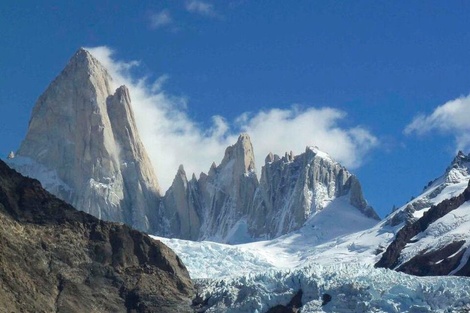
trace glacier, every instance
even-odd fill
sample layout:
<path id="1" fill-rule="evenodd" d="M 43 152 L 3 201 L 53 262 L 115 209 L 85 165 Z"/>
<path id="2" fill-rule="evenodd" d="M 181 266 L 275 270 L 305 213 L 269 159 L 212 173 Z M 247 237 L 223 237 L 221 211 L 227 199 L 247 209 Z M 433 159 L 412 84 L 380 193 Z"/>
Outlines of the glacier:
<path id="1" fill-rule="evenodd" d="M 384 269 L 376 269 L 360 264 L 351 264 L 342 263 L 329 265 L 311 265 L 295 270 L 274 270 L 221 280 L 199 280 L 199 295 L 208 299 L 206 312 L 265 312 L 270 308 L 280 304 L 287 304 L 298 291 L 302 289 L 302 312 L 435 312 L 453 312 L 470 310 L 469 283 L 468 278 L 432 277 L 417 277 Z M 322 298 L 327 294 L 332 298 L 329 303 L 322 305 Z"/>
<path id="2" fill-rule="evenodd" d="M 303 290 L 301 312 L 441 312 L 468 312 L 470 308 L 470 277 L 418 277 L 387 269 L 375 268 L 370 264 L 357 260 L 353 263 L 347 258 L 341 262 L 336 258 L 323 257 L 322 262 L 314 262 L 306 260 L 302 257 L 303 251 L 289 251 L 280 249 L 275 255 L 272 250 L 258 243 L 256 250 L 252 244 L 236 245 L 229 245 L 211 242 L 196 242 L 156 237 L 176 252 L 186 265 L 198 288 L 198 297 L 204 300 L 205 305 L 201 307 L 199 312 L 266 312 L 271 308 L 280 304 L 287 304 L 298 291 Z M 331 296 L 331 301 L 325 305 L 321 304 L 325 294 Z M 350 254 L 356 254 L 360 252 L 351 250 Z M 294 261 L 289 264 L 289 257 Z"/>
<path id="3" fill-rule="evenodd" d="M 420 195 L 393 212 L 383 220 L 375 224 L 368 220 L 353 207 L 348 208 L 347 198 L 339 197 L 326 204 L 321 214 L 311 216 L 300 229 L 274 239 L 243 244 L 230 245 L 206 241 L 198 242 L 156 237 L 175 251 L 182 259 L 198 287 L 198 305 L 196 312 L 266 312 L 279 305 L 285 306 L 301 292 L 302 312 L 470 312 L 470 277 L 434 276 L 419 277 L 389 269 L 375 267 L 385 250 L 404 226 L 421 218 L 434 206 L 461 194 L 466 190 L 470 177 L 469 157 L 459 153 L 443 175 L 429 183 Z M 457 252 L 464 252 L 459 264 L 449 275 L 453 275 L 469 261 L 470 200 L 433 222 L 409 242 L 401 252 L 400 265 L 424 251 L 442 248 L 455 241 L 466 241 Z"/>

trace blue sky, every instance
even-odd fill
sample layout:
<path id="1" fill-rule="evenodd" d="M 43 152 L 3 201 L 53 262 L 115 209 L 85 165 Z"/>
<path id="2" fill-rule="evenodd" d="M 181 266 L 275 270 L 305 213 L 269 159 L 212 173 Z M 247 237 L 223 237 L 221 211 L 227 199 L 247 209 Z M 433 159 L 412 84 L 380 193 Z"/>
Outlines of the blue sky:
<path id="1" fill-rule="evenodd" d="M 232 142 L 239 131 L 246 130 L 253 132 L 255 150 L 265 150 L 272 144 L 273 152 L 281 154 L 286 150 L 297 152 L 307 145 L 317 145 L 349 167 L 360 178 L 366 198 L 382 216 L 421 192 L 423 186 L 443 172 L 459 148 L 470 151 L 470 78 L 468 74 L 470 67 L 470 2 L 464 1 L 212 1 L 84 1 L 73 3 L 66 1 L 48 1 L 24 2 L 6 0 L 0 4 L 0 137 L 0 155 L 5 156 L 11 150 L 16 150 L 25 134 L 31 111 L 36 100 L 79 47 L 103 47 L 93 51 L 113 66 L 137 60 L 138 64 L 128 71 L 117 73 L 122 81 L 133 84 L 136 91 L 135 102 L 141 101 L 140 113 L 144 139 L 151 154 L 162 154 L 161 149 L 148 147 L 158 137 L 167 145 L 180 144 L 187 146 L 165 150 L 166 158 L 178 163 L 190 162 L 189 169 L 210 168 L 209 158 L 219 163 L 223 155 L 219 147 Z M 152 99 L 170 109 L 166 111 L 188 125 L 169 133 L 156 129 L 148 119 L 158 117 L 161 112 L 152 107 Z M 207 146 L 207 153 L 195 152 L 191 160 L 187 160 L 188 149 L 197 150 L 198 140 Z M 157 167 L 159 180 L 170 180 L 172 175 Z M 257 157 L 257 168 L 263 166 L 264 158 Z M 156 89 L 150 88 L 157 79 L 162 84 Z M 138 84 L 138 78 L 147 78 L 145 84 Z M 177 132 L 187 134 L 185 138 L 175 137 Z M 160 131 L 166 136 L 156 137 L 153 132 Z"/>

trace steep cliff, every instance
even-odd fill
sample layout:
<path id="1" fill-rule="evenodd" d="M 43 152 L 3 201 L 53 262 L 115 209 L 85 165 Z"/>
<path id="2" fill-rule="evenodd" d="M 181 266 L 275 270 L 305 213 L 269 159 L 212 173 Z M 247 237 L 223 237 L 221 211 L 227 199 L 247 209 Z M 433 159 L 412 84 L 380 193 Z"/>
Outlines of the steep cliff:
<path id="1" fill-rule="evenodd" d="M 326 225 L 330 215 L 338 214 L 346 216 L 336 220 L 348 223 L 347 217 L 350 207 L 366 219 L 375 221 L 379 219 L 374 210 L 366 204 L 358 179 L 326 154 L 315 148 L 308 147 L 305 153 L 298 156 L 287 154 L 282 158 L 276 155 L 269 154 L 262 170 L 261 181 L 257 179 L 253 149 L 250 138 L 247 134 L 242 134 L 234 145 L 227 148 L 223 159 L 219 166 L 213 164 L 207 175 L 202 173 L 197 183 L 194 177 L 189 183 L 185 174 L 180 168 L 172 186 L 164 197 L 165 212 L 172 217 L 169 221 L 171 237 L 198 239 L 208 239 L 214 241 L 230 243 L 241 243 L 255 240 L 275 238 L 287 233 L 298 230 L 308 221 L 314 217 L 315 223 Z M 325 239 L 348 231 L 348 225 L 338 225 L 333 232 L 322 228 L 320 237 Z M 194 232 L 188 238 L 187 230 L 190 224 L 193 232 L 199 224 L 199 233 Z M 330 207 L 327 214 L 323 214 L 322 209 Z M 181 228 L 181 232 L 176 231 Z"/>
<path id="2" fill-rule="evenodd" d="M 258 180 L 255 171 L 253 148 L 248 134 L 241 134 L 234 145 L 227 148 L 223 159 L 219 166 L 213 165 L 208 174 L 202 174 L 198 181 L 201 202 L 203 206 L 202 218 L 201 239 L 207 239 L 225 242 L 234 243 L 246 240 L 245 236 L 247 224 L 251 221 L 245 220 L 252 208 L 252 200 L 258 186 Z"/>
<path id="3" fill-rule="evenodd" d="M 378 216 L 372 208 L 368 206 L 363 196 L 361 187 L 356 177 L 325 153 L 315 148 L 307 147 L 305 153 L 295 157 L 290 153 L 281 158 L 279 156 L 270 154 L 266 158 L 262 172 L 260 185 L 254 201 L 254 208 L 249 219 L 254 222 L 252 229 L 255 236 L 271 238 L 299 229 L 312 216 L 319 213 L 336 198 L 347 197 L 349 204 L 369 218 L 379 220 Z"/>
<path id="4" fill-rule="evenodd" d="M 33 110 L 27 134 L 14 158 L 9 161 L 11 165 L 24 174 L 41 180 L 49 191 L 80 209 L 104 220 L 123 222 L 145 231 L 153 231 L 159 228 L 156 211 L 159 193 L 158 183 L 149 159 L 139 138 L 132 110 L 129 92 L 125 86 L 120 87 L 114 92 L 112 88 L 112 79 L 105 68 L 89 53 L 83 49 L 79 49 L 62 72 L 39 98 Z"/>
<path id="5" fill-rule="evenodd" d="M 163 210 L 165 218 L 164 228 L 161 232 L 164 236 L 173 237 L 177 237 L 192 240 L 199 240 L 201 229 L 201 215 L 202 207 L 196 178 L 194 176 L 189 182 L 183 167 L 181 164 L 170 188 L 166 193 L 163 200 Z"/>

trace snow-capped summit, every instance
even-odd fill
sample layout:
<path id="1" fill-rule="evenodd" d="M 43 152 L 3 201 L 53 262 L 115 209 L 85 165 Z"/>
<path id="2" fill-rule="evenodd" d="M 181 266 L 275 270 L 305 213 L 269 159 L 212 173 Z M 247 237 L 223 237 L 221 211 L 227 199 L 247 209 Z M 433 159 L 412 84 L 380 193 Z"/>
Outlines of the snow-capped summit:
<path id="1" fill-rule="evenodd" d="M 377 215 L 364 199 L 359 181 L 342 166 L 331 158 L 327 153 L 321 151 L 316 147 L 307 147 L 303 154 L 295 156 L 290 153 L 281 158 L 276 155 L 268 156 L 262 170 L 260 185 L 254 200 L 253 213 L 250 218 L 256 220 L 257 227 L 252 229 L 258 237 L 273 238 L 301 228 L 307 220 L 314 215 L 318 214 L 334 200 L 341 197 L 347 198 L 346 203 L 353 206 L 367 218 L 379 220 Z M 339 209 L 338 214 L 342 214 Z"/>
<path id="2" fill-rule="evenodd" d="M 423 216 L 423 215 L 432 205 L 436 205 L 444 200 L 457 196 L 462 193 L 467 186 L 468 182 L 470 179 L 470 153 L 467 157 L 463 152 L 459 151 L 445 171 L 441 176 L 429 182 L 427 186 L 424 187 L 422 194 L 414 198 L 409 202 L 400 208 L 391 213 L 386 219 L 394 226 L 398 225 L 401 223 L 410 223 Z"/>
<path id="3" fill-rule="evenodd" d="M 467 180 L 470 175 L 470 154 L 466 155 L 460 150 L 457 155 L 454 159 L 451 164 L 446 171 L 446 182 L 451 183 L 457 183 L 463 180 Z"/>
<path id="4" fill-rule="evenodd" d="M 113 91 L 112 80 L 106 68 L 87 51 L 81 48 L 72 57 L 66 67 L 39 98 L 33 110 L 27 134 L 15 156 L 9 163 L 22 173 L 40 179 L 48 190 L 77 207 L 102 219 L 126 223 L 144 231 L 155 229 L 153 208 L 158 207 L 158 183 L 149 159 L 140 140 L 131 106 L 131 101 L 128 89 L 124 85 Z"/>
<path id="5" fill-rule="evenodd" d="M 430 274 L 437 275 L 457 274 L 462 275 L 470 275 L 470 236 L 468 231 L 470 227 L 470 154 L 467 156 L 460 150 L 443 175 L 429 184 L 421 195 L 393 213 L 387 218 L 388 224 L 396 228 L 396 235 L 377 264 L 382 267 L 387 267 L 413 274 L 424 275 Z"/>

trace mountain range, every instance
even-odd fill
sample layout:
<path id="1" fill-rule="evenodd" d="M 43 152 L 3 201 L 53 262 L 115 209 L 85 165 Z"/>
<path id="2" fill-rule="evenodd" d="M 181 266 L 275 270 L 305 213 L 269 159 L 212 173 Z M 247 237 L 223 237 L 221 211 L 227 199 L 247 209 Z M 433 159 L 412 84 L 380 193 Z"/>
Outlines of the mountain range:
<path id="1" fill-rule="evenodd" d="M 155 172 L 139 136 L 133 112 L 130 91 L 124 86 L 113 89 L 113 80 L 103 65 L 86 50 L 79 49 L 64 69 L 39 98 L 34 107 L 26 136 L 14 157 L 8 163 L 25 175 L 40 179 L 47 190 L 79 209 L 105 220 L 125 223 L 135 228 L 155 235 L 193 240 L 209 240 L 228 243 L 240 243 L 262 239 L 271 239 L 298 229 L 311 217 L 320 213 L 333 200 L 343 197 L 362 214 L 364 219 L 379 220 L 377 214 L 365 201 L 360 184 L 356 177 L 326 154 L 313 147 L 307 147 L 305 153 L 297 156 L 287 153 L 282 157 L 271 154 L 267 156 L 259 180 L 256 173 L 253 147 L 248 134 L 242 134 L 234 145 L 227 148 L 220 165 L 213 163 L 208 173 L 201 173 L 198 178 L 193 174 L 189 180 L 181 164 L 170 188 L 162 195 Z"/>
<path id="2" fill-rule="evenodd" d="M 185 264 L 198 289 L 192 308 L 198 312 L 295 312 L 302 306 L 302 312 L 334 312 L 351 309 L 353 301 L 356 312 L 441 312 L 441 308 L 433 302 L 434 288 L 445 285 L 452 294 L 447 297 L 458 302 L 453 308 L 470 309 L 470 295 L 459 293 L 459 286 L 468 286 L 468 280 L 419 280 L 420 292 L 403 291 L 392 287 L 357 287 L 363 282 L 386 285 L 384 277 L 408 288 L 417 288 L 404 274 L 423 276 L 470 276 L 470 156 L 460 151 L 441 176 L 427 184 L 422 193 L 381 220 L 365 199 L 359 179 L 330 156 L 316 147 L 307 147 L 302 154 L 267 155 L 258 177 L 250 135 L 242 133 L 233 145 L 226 148 L 219 164 L 213 163 L 207 173 L 187 175 L 183 165 L 179 166 L 169 190 L 162 191 L 158 183 L 158 169 L 154 168 L 141 141 L 133 110 L 132 96 L 126 86 L 116 86 L 106 68 L 85 49 L 79 49 L 63 70 L 39 98 L 34 107 L 26 136 L 16 153 L 9 153 L 7 164 L 22 174 L 37 179 L 45 189 L 65 202 L 44 195 L 34 180 L 24 180 L 1 162 L 0 171 L 14 178 L 14 184 L 5 180 L 1 195 L 4 220 L 18 229 L 23 220 L 40 224 L 49 219 L 28 200 L 25 212 L 21 211 L 23 197 L 14 194 L 42 194 L 37 199 L 54 221 L 54 232 L 71 223 L 60 214 L 87 221 L 81 228 L 106 229 L 104 236 L 113 245 L 114 231 L 133 238 L 133 246 L 152 246 L 149 238 L 124 226 L 114 226 L 98 220 L 122 223 L 151 235 L 171 248 Z M 184 302 L 192 293 L 193 284 L 187 280 L 186 268 L 181 264 L 176 297 Z M 0 261 L 27 253 L 28 245 L 39 246 L 37 242 L 21 242 L 17 251 L 1 249 Z M 63 289 L 63 275 L 54 269 L 55 280 L 46 281 L 53 288 Z M 91 259 L 95 262 L 116 268 L 114 248 L 107 261 Z M 341 279 L 330 284 L 324 275 L 334 275 L 335 270 L 349 285 L 341 285 Z M 85 280 L 85 285 L 69 285 L 82 291 L 96 286 Z M 66 202 L 98 219 L 72 212 Z M 372 276 L 365 280 L 354 275 L 367 272 Z M 146 264 L 138 257 L 133 269 Z M 403 293 L 413 294 L 413 300 L 400 298 Z M 85 240 L 96 240 L 87 229 Z M 350 293 L 357 295 L 351 302 L 345 300 Z M 14 276 L 3 274 L 3 281 L 9 281 Z M 61 292 L 49 291 L 48 296 L 59 296 Z M 127 254 L 120 259 L 137 259 Z M 5 237 L 11 242 L 21 239 Z M 311 275 L 319 278 L 312 282 Z"/>

